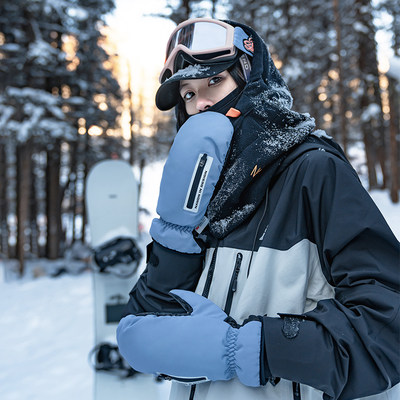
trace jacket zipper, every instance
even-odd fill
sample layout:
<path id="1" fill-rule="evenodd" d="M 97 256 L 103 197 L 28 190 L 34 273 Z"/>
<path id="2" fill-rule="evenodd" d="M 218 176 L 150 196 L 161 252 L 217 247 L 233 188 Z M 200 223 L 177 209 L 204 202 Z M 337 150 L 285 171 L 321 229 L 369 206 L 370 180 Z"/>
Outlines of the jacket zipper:
<path id="1" fill-rule="evenodd" d="M 236 257 L 236 259 L 234 269 L 232 275 L 227 298 L 224 310 L 227 315 L 229 315 L 231 309 L 234 293 L 235 293 L 237 289 L 237 285 L 238 277 L 243 257 L 242 253 L 238 253 Z"/>
<path id="2" fill-rule="evenodd" d="M 300 384 L 296 382 L 292 382 L 293 396 L 293 400 L 301 400 Z"/>
<path id="3" fill-rule="evenodd" d="M 227 299 L 224 311 L 229 315 L 233 298 L 233 295 L 237 288 L 237 280 L 240 269 L 241 264 L 243 257 L 241 253 L 238 253 L 236 259 L 234 271 L 232 276 Z M 204 288 L 202 294 L 206 298 L 208 297 L 211 284 L 215 268 L 217 252 L 218 248 L 218 242 L 213 253 Z M 247 273 L 247 277 L 249 275 L 251 262 L 253 254 L 261 223 L 266 213 L 268 204 L 268 193 L 269 191 L 267 187 L 266 196 L 266 202 L 260 222 L 258 225 L 253 243 L 252 251 Z M 192 385 L 191 387 L 189 400 L 193 400 L 195 395 L 196 385 Z M 296 399 L 293 400 L 300 400 L 300 398 Z M 293 395 L 295 392 L 293 389 Z"/>
<path id="4" fill-rule="evenodd" d="M 192 385 L 191 387 L 189 400 L 193 400 L 194 398 L 195 393 L 196 389 L 196 385 Z"/>
<path id="5" fill-rule="evenodd" d="M 206 281 L 203 289 L 202 296 L 207 298 L 209 294 L 211 284 L 215 268 L 217 252 L 218 248 L 218 242 L 213 253 L 209 269 L 207 275 Z M 191 386 L 189 400 L 193 400 L 195 395 L 196 389 L 196 384 L 195 384 Z"/>
<path id="6" fill-rule="evenodd" d="M 213 253 L 212 258 L 209 269 L 207 274 L 207 278 L 203 289 L 202 296 L 207 298 L 209 294 L 210 288 L 214 273 L 218 248 L 218 242 Z"/>

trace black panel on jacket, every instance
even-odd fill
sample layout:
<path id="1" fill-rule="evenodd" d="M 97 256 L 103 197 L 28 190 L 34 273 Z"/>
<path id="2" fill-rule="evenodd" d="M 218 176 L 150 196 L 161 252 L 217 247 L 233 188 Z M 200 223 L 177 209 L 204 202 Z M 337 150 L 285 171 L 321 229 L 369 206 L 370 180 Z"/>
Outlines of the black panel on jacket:
<path id="1" fill-rule="evenodd" d="M 168 249 L 156 242 L 153 242 L 148 245 L 147 254 L 147 265 L 145 270 L 141 275 L 138 281 L 130 293 L 130 299 L 126 307 L 124 315 L 143 313 L 177 313 L 185 311 L 169 294 L 169 290 L 178 289 L 194 291 L 203 268 L 204 254 L 187 254 Z"/>

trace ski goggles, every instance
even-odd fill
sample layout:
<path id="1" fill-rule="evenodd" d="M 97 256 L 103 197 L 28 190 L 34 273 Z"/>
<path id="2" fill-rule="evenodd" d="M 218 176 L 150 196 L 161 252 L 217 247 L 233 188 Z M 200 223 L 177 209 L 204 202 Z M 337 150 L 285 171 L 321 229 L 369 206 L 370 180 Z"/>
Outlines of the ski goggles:
<path id="1" fill-rule="evenodd" d="M 164 67 L 159 78 L 161 84 L 184 66 L 178 62 L 179 58 L 178 55 L 184 53 L 185 58 L 190 57 L 194 62 L 201 63 L 205 63 L 227 61 L 234 58 L 237 54 L 237 48 L 241 48 L 237 44 L 248 37 L 242 29 L 237 27 L 236 28 L 224 22 L 217 20 L 205 18 L 196 18 L 184 22 L 177 26 L 171 35 L 167 44 L 166 59 Z M 252 52 L 242 49 L 249 54 L 253 56 Z M 240 35 L 240 40 L 234 37 Z"/>

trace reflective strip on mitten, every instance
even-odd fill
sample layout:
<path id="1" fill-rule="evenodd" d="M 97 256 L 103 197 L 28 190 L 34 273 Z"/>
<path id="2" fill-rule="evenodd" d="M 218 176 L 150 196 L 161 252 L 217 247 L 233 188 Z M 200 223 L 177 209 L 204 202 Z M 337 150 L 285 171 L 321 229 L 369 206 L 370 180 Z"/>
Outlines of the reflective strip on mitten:
<path id="1" fill-rule="evenodd" d="M 228 152 L 233 133 L 233 127 L 227 116 L 215 112 L 207 111 L 190 117 L 180 129 L 177 134 L 164 167 L 160 188 L 157 209 L 160 219 L 154 219 L 150 231 L 151 237 L 162 245 L 171 249 L 187 253 L 200 253 L 201 249 L 193 238 L 192 233 L 202 220 L 219 178 Z"/>
<path id="2" fill-rule="evenodd" d="M 166 375 L 179 381 L 190 382 L 228 380 L 237 376 L 242 383 L 248 386 L 260 386 L 261 321 L 251 321 L 238 329 L 231 326 L 225 321 L 227 315 L 219 307 L 209 300 L 195 293 L 181 290 L 173 290 L 171 293 L 187 312 L 187 314 L 162 316 L 150 315 L 141 316 L 129 315 L 121 320 L 117 330 L 117 338 L 120 351 L 123 356 L 134 369 L 145 373 L 160 374 Z"/>

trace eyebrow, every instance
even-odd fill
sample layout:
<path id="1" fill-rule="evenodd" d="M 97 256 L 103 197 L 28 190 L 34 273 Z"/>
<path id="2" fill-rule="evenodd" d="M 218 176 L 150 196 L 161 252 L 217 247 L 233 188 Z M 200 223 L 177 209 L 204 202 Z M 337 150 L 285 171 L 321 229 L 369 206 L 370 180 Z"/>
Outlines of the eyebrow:
<path id="1" fill-rule="evenodd" d="M 182 83 L 181 82 L 179 90 L 180 89 L 184 87 L 189 85 L 189 83 Z"/>

